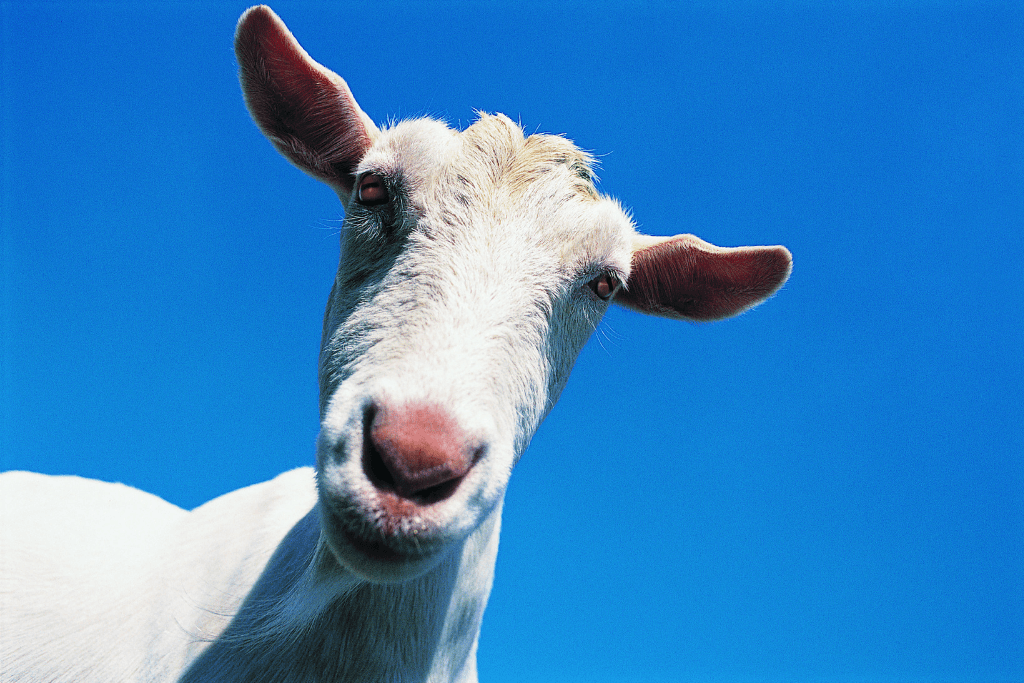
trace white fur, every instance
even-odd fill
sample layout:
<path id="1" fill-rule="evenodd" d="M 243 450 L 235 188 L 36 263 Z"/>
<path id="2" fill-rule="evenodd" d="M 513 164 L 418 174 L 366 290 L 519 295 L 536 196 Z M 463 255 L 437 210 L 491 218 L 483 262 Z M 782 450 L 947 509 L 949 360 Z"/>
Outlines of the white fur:
<path id="1" fill-rule="evenodd" d="M 221 497 L 189 513 L 132 488 L 74 478 L 7 472 L 0 480 L 0 680 L 21 683 L 60 681 L 68 683 L 282 681 L 475 682 L 479 627 L 493 578 L 504 492 L 515 464 L 564 386 L 577 355 L 609 305 L 588 282 L 628 282 L 636 250 L 645 250 L 645 289 L 629 305 L 655 314 L 688 303 L 688 293 L 664 282 L 690 282 L 686 269 L 746 251 L 719 249 L 694 238 L 642 238 L 618 204 L 594 190 L 588 157 L 562 137 L 529 136 L 505 116 L 484 116 L 462 133 L 429 118 L 401 123 L 381 132 L 357 108 L 341 78 L 317 65 L 295 73 L 315 73 L 339 95 L 318 100 L 317 116 L 331 116 L 336 101 L 349 112 L 334 123 L 357 128 L 352 145 L 368 144 L 351 175 L 335 175 L 335 161 L 274 129 L 276 113 L 260 123 L 276 145 L 298 165 L 333 184 L 346 209 L 342 259 L 326 312 L 320 361 L 321 421 L 316 470 L 301 469 Z M 403 499 L 373 480 L 366 464 L 369 419 L 380 406 L 428 406 L 448 417 L 478 456 L 450 495 L 434 501 Z M 277 82 L 258 71 L 267 61 L 250 51 L 293 40 L 268 8 L 248 12 L 251 33 L 277 30 L 282 42 L 247 42 L 255 87 Z M 770 295 L 789 275 L 789 255 L 783 248 L 758 248 L 749 255 L 776 254 L 779 265 L 768 284 L 719 313 L 728 316 Z M 393 200 L 384 207 L 362 206 L 348 178 L 368 173 L 387 177 Z M 250 106 L 274 112 L 276 94 L 247 90 Z M 383 555 L 352 539 L 382 539 Z M 663 288 L 678 300 L 653 300 Z M 295 59 L 312 61 L 298 47 Z"/>
<path id="2" fill-rule="evenodd" d="M 0 539 L 0 647 L 3 681 L 176 681 L 244 680 L 475 681 L 476 638 L 493 577 L 503 494 L 513 466 L 561 390 L 575 357 L 606 308 L 585 286 L 602 269 L 628 276 L 632 225 L 617 204 L 576 190 L 569 166 L 555 163 L 525 190 L 501 175 L 501 155 L 466 146 L 465 137 L 432 120 L 405 122 L 381 133 L 360 168 L 401 173 L 407 192 L 406 246 L 394 264 L 357 286 L 346 284 L 348 254 L 360 254 L 376 225 L 349 225 L 344 236 L 346 251 L 328 310 L 324 341 L 324 407 L 318 459 L 321 494 L 351 502 L 373 522 L 377 495 L 356 458 L 362 438 L 361 408 L 369 397 L 444 405 L 466 431 L 487 441 L 489 449 L 451 498 L 424 510 L 414 537 L 418 558 L 399 566 L 380 563 L 324 539 L 313 470 L 298 470 L 219 498 L 189 513 L 127 486 L 14 472 L 0 476 L 4 518 Z M 496 144 L 523 144 L 522 131 L 505 117 L 483 117 L 478 132 Z M 454 199 L 453 175 L 472 174 L 468 206 Z"/>

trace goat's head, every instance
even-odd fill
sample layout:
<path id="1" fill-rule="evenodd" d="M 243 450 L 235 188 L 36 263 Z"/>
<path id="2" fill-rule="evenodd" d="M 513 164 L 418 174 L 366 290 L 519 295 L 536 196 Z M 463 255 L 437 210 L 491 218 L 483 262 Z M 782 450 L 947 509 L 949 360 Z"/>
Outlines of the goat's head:
<path id="1" fill-rule="evenodd" d="M 324 537 L 339 562 L 372 581 L 404 580 L 426 571 L 499 508 L 512 468 L 561 391 L 580 350 L 612 301 L 657 316 L 710 321 L 737 314 L 772 295 L 789 276 L 791 258 L 784 247 L 718 248 L 688 234 L 669 238 L 641 236 L 618 204 L 595 191 L 589 157 L 561 136 L 529 135 L 506 117 L 485 115 L 462 133 L 430 119 L 412 120 L 380 131 L 357 105 L 343 79 L 311 59 L 267 7 L 255 7 L 242 16 L 235 39 L 245 99 L 257 124 L 285 157 L 338 192 L 346 212 L 341 261 L 325 315 L 320 362 L 321 420 L 317 462 Z"/>

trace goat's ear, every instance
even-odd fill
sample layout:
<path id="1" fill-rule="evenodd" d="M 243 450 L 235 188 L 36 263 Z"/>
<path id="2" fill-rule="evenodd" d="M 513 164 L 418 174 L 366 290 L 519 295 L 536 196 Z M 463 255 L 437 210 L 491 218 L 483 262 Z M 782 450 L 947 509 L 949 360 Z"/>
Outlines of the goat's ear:
<path id="1" fill-rule="evenodd" d="M 692 235 L 680 235 L 672 237 L 652 237 L 636 235 L 633 245 L 631 272 L 625 287 L 615 296 L 615 302 L 640 312 L 672 318 L 696 321 L 712 321 L 737 315 L 765 300 L 777 291 L 789 277 L 792 265 L 791 253 L 783 246 L 721 248 L 706 242 Z"/>
<path id="2" fill-rule="evenodd" d="M 235 50 L 240 69 L 239 75 L 247 107 L 262 131 L 282 154 L 301 169 L 332 187 L 346 202 L 354 183 L 353 171 L 378 134 L 378 129 L 356 103 L 346 83 L 341 77 L 314 61 L 297 42 L 285 25 L 269 7 L 257 6 L 249 9 L 240 17 L 235 36 Z"/>

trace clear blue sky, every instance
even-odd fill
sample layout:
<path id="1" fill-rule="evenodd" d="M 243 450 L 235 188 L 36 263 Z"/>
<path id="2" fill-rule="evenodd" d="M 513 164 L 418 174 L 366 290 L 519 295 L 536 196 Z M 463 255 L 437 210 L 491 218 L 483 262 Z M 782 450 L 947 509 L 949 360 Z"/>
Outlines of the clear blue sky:
<path id="1" fill-rule="evenodd" d="M 614 310 L 585 350 L 570 385 L 513 476 L 506 504 L 502 548 L 478 657 L 484 682 L 907 681 L 1024 681 L 1024 157 L 1024 9 L 1016 2 L 714 3 L 520 3 L 384 3 L 274 4 L 311 55 L 345 77 L 365 110 L 378 122 L 430 113 L 465 127 L 479 110 L 505 112 L 532 131 L 564 133 L 601 158 L 602 191 L 620 198 L 650 234 L 694 233 L 718 245 L 786 244 L 795 256 L 794 276 L 777 298 L 739 319 L 691 326 Z M 2 178 L 0 466 L 125 481 L 186 507 L 313 460 L 317 420 L 316 362 L 322 311 L 337 260 L 341 208 L 332 192 L 285 163 L 252 125 L 239 94 L 231 36 L 244 2 L 85 3 L 0 1 Z"/>

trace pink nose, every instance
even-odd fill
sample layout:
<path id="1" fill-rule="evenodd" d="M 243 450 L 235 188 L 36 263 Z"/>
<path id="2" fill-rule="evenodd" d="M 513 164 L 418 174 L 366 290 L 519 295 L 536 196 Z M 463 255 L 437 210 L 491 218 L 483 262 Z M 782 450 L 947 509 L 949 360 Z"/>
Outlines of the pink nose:
<path id="1" fill-rule="evenodd" d="M 483 450 L 481 445 L 468 439 L 453 417 L 441 408 L 433 405 L 408 405 L 397 407 L 382 405 L 376 407 L 369 430 L 364 466 L 372 481 L 380 488 L 391 488 L 404 498 L 416 498 L 429 502 L 444 499 L 451 495 L 479 457 Z"/>

